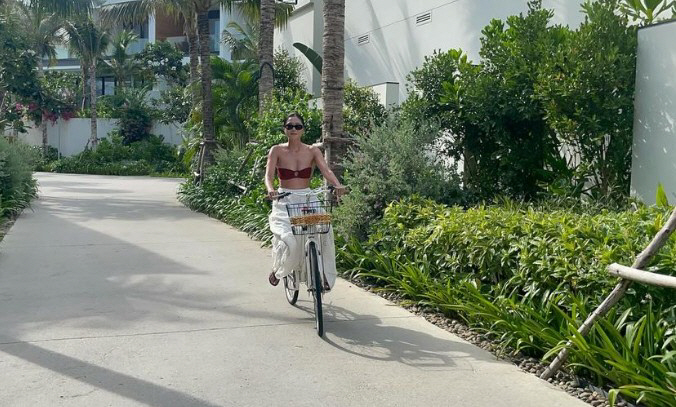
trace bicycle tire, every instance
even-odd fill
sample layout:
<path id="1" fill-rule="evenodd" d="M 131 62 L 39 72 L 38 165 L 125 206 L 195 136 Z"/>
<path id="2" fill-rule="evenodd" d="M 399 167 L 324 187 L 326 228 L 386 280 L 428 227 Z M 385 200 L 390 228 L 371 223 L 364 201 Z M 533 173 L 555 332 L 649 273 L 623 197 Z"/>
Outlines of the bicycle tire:
<path id="1" fill-rule="evenodd" d="M 285 293 L 287 300 L 291 305 L 295 305 L 297 301 L 299 294 L 299 289 L 295 288 L 297 279 L 297 275 L 295 271 L 289 275 L 284 277 L 284 283 Z"/>
<path id="2" fill-rule="evenodd" d="M 309 251 L 311 272 L 313 283 L 313 288 L 312 293 L 314 305 L 315 317 L 317 334 L 322 337 L 324 332 L 322 306 L 322 299 L 321 301 L 323 287 L 318 265 L 318 259 L 315 244 L 311 242 L 308 249 Z"/>

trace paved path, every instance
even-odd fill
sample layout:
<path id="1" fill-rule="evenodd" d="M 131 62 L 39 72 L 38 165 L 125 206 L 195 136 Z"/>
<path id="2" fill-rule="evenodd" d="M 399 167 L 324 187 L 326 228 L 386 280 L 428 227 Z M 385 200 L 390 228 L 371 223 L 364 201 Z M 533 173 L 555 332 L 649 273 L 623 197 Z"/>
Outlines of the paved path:
<path id="1" fill-rule="evenodd" d="M 0 245 L 0 407 L 105 406 L 202 407 L 233 406 L 581 406 L 585 404 L 504 362 L 382 299 L 341 280 L 328 298 L 325 340 L 315 334 L 309 299 L 302 293 L 298 309 L 287 305 L 280 286 L 272 289 L 266 279 L 270 259 L 268 250 L 226 225 L 182 207 L 174 197 L 178 180 L 150 178 L 39 174 L 40 198 L 20 217 Z"/>

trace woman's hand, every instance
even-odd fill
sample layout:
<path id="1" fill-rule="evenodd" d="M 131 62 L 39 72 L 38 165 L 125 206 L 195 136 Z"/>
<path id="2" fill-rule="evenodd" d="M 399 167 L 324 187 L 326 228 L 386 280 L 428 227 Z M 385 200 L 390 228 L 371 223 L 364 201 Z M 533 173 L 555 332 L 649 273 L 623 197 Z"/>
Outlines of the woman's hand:
<path id="1" fill-rule="evenodd" d="M 267 198 L 272 201 L 276 198 L 278 194 L 277 191 L 273 190 L 269 190 L 267 193 Z"/>
<path id="2" fill-rule="evenodd" d="M 334 189 L 333 194 L 337 200 L 340 200 L 342 197 L 343 196 L 347 194 L 347 192 L 348 192 L 346 187 L 342 185 L 337 185 L 339 186 L 334 186 Z"/>

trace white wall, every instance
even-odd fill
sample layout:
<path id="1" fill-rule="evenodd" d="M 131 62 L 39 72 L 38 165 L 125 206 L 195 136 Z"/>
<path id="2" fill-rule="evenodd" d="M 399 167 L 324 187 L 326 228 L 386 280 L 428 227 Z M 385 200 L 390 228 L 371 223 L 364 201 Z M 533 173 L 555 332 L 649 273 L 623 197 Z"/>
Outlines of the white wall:
<path id="1" fill-rule="evenodd" d="M 631 193 L 650 205 L 655 203 L 655 196 L 658 183 L 662 183 L 670 203 L 676 202 L 676 77 L 676 44 L 673 40 L 676 36 L 676 22 L 670 22 L 640 29 L 638 33 L 638 43 L 637 66 L 632 163 Z"/>
<path id="2" fill-rule="evenodd" d="M 74 118 L 69 120 L 59 120 L 54 124 L 48 123 L 48 137 L 49 145 L 58 149 L 63 156 L 70 156 L 83 151 L 90 136 L 90 119 L 86 118 Z M 164 124 L 157 122 L 151 127 L 151 133 L 163 136 L 165 142 L 175 145 L 181 144 L 183 139 L 180 125 L 174 124 Z M 38 126 L 28 127 L 28 132 L 19 134 L 18 136 L 20 140 L 30 145 L 34 145 L 38 146 L 42 145 L 42 134 Z M 97 134 L 99 138 L 105 138 L 113 130 L 117 128 L 116 119 L 97 119 Z"/>
<path id="3" fill-rule="evenodd" d="M 323 4 L 323 0 L 299 0 L 292 17 L 287 26 L 281 29 L 276 29 L 274 34 L 275 50 L 279 47 L 283 47 L 289 51 L 291 55 L 298 56 L 305 65 L 304 74 L 303 78 L 308 89 L 316 96 L 320 96 L 321 82 L 321 76 L 316 70 L 300 52 L 293 47 L 293 42 L 299 42 L 317 51 L 321 56 L 323 48 L 322 42 L 323 24 L 323 17 L 322 12 Z"/>
<path id="4" fill-rule="evenodd" d="M 527 0 L 367 0 L 367 1 L 346 1 L 345 67 L 347 76 L 363 86 L 371 86 L 388 82 L 399 83 L 397 99 L 401 102 L 406 98 L 406 75 L 424 62 L 424 57 L 439 49 L 444 51 L 454 48 L 459 48 L 466 52 L 472 60 L 479 61 L 481 30 L 494 18 L 503 19 L 527 11 Z M 291 46 L 294 41 L 302 42 L 321 53 L 321 34 L 324 25 L 314 18 L 322 15 L 322 1 L 301 0 L 298 5 L 297 12 L 286 29 L 276 32 L 276 44 L 282 44 L 295 55 L 305 58 Z M 544 0 L 543 7 L 556 11 L 552 24 L 565 24 L 576 28 L 583 20 L 580 4 L 583 0 Z M 415 17 L 430 10 L 433 17 L 429 23 L 417 27 Z M 357 38 L 369 34 L 369 43 L 362 45 L 357 45 Z M 317 89 L 309 87 L 317 95 Z M 312 71 L 312 67 L 307 63 L 308 69 Z"/>

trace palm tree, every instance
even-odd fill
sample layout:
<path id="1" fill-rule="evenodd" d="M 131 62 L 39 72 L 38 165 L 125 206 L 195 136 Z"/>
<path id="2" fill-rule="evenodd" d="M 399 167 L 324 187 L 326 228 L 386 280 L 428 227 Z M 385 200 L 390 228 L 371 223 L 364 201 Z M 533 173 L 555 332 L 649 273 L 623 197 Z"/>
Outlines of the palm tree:
<path id="1" fill-rule="evenodd" d="M 327 163 L 340 180 L 343 172 L 341 162 L 347 150 L 347 146 L 343 131 L 344 73 L 344 34 L 345 12 L 345 0 L 325 0 L 323 11 L 324 23 L 323 46 L 324 53 L 322 69 L 321 90 L 323 105 L 323 117 L 322 130 L 323 140 L 326 146 Z"/>
<path id="2" fill-rule="evenodd" d="M 112 52 L 110 56 L 110 60 L 105 62 L 110 66 L 116 81 L 116 94 L 118 87 L 121 91 L 125 87 L 128 76 L 134 71 L 136 64 L 134 60 L 127 52 L 127 47 L 138 39 L 138 35 L 131 31 L 127 30 L 122 30 L 112 39 Z"/>
<path id="3" fill-rule="evenodd" d="M 156 11 L 160 10 L 174 16 L 181 16 L 187 21 L 194 18 L 199 43 L 197 47 L 191 43 L 191 39 L 188 35 L 189 44 L 191 51 L 199 48 L 199 59 L 202 111 L 202 148 L 200 154 L 200 177 L 204 173 L 203 169 L 211 163 L 215 146 L 213 111 L 213 97 L 211 91 L 212 76 L 210 62 L 211 54 L 209 44 L 210 34 L 208 13 L 213 5 L 222 5 L 228 11 L 238 10 L 244 15 L 256 20 L 260 12 L 261 0 L 130 0 L 125 2 L 110 5 L 103 8 L 103 14 L 106 19 L 127 22 L 136 21 L 140 18 L 145 18 Z M 287 19 L 292 7 L 288 5 L 277 5 L 275 17 L 280 21 Z"/>
<path id="4" fill-rule="evenodd" d="M 60 33 L 63 22 L 63 18 L 47 8 L 47 3 L 37 0 L 30 2 L 16 1 L 18 15 L 22 25 L 26 30 L 30 46 L 37 56 L 38 78 L 44 78 L 44 65 L 43 58 L 46 57 L 51 65 L 56 59 L 56 44 L 62 40 Z M 46 156 L 48 151 L 48 133 L 47 124 L 44 114 L 39 124 L 42 135 L 43 156 Z"/>
<path id="5" fill-rule="evenodd" d="M 98 60 L 102 58 L 110 43 L 110 35 L 107 29 L 93 20 L 91 15 L 79 21 L 66 23 L 65 28 L 67 35 L 70 49 L 80 57 L 82 66 L 87 68 L 89 74 L 90 96 L 90 121 L 91 133 L 89 142 L 94 150 L 98 143 L 97 130 L 96 89 L 96 77 Z"/>
<path id="6" fill-rule="evenodd" d="M 256 110 L 256 73 L 258 69 L 256 61 L 252 59 L 246 59 L 242 61 L 229 61 L 213 57 L 212 62 L 213 74 L 214 110 L 217 114 L 215 121 L 216 128 L 224 129 L 226 134 L 232 135 L 227 140 L 220 139 L 221 144 L 228 148 L 237 147 L 242 148 L 249 140 L 249 132 L 245 124 L 246 119 Z"/>
<path id="7" fill-rule="evenodd" d="M 241 25 L 233 21 L 228 24 L 227 29 L 223 30 L 222 35 L 222 42 L 229 46 L 231 50 L 231 60 L 257 60 L 258 49 L 258 45 L 260 41 L 259 27 L 249 22 L 245 22 Z"/>

